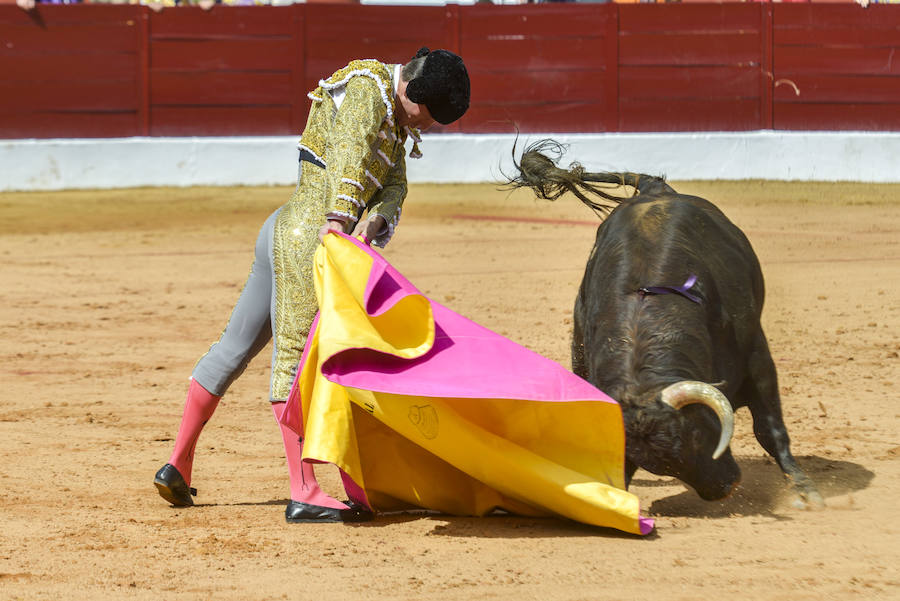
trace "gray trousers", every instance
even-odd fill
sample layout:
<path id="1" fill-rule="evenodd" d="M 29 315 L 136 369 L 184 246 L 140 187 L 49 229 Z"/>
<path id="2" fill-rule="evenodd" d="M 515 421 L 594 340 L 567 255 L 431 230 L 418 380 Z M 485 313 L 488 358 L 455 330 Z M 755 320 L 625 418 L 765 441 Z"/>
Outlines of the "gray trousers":
<path id="1" fill-rule="evenodd" d="M 275 293 L 272 254 L 274 225 L 280 209 L 269 216 L 261 228 L 255 247 L 255 257 L 247 280 L 221 337 L 197 363 L 192 374 L 193 379 L 209 392 L 218 396 L 224 395 L 229 387 L 245 370 L 251 359 L 257 355 L 273 337 L 272 319 L 274 315 Z M 273 347 L 273 362 L 276 353 Z"/>

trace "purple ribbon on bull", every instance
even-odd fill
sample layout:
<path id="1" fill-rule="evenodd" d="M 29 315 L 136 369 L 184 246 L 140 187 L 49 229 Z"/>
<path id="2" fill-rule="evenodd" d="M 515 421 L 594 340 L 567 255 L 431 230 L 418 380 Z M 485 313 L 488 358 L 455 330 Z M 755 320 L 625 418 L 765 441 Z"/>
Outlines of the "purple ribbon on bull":
<path id="1" fill-rule="evenodd" d="M 701 298 L 689 292 L 690 288 L 696 283 L 697 276 L 691 273 L 685 283 L 680 286 L 662 286 L 640 287 L 639 292 L 643 295 L 678 294 L 698 304 L 701 304 Z"/>

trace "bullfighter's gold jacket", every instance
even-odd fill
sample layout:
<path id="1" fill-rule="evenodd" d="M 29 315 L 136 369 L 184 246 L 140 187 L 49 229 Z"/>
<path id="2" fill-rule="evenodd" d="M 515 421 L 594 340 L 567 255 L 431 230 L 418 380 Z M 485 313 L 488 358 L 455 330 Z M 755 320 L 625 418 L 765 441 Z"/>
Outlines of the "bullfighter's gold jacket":
<path id="1" fill-rule="evenodd" d="M 275 350 L 270 398 L 274 400 L 286 399 L 317 308 L 313 279 L 313 256 L 319 243 L 318 231 L 328 218 L 342 220 L 348 233 L 366 211 L 383 216 L 387 225 L 372 243 L 383 247 L 393 235 L 407 191 L 405 164 L 405 144 L 408 134 L 418 143 L 418 131 L 398 127 L 395 118 L 395 77 L 399 77 L 399 67 L 372 60 L 356 60 L 325 79 L 309 95 L 313 103 L 298 147 L 316 162 L 303 161 L 297 190 L 276 218 L 272 252 L 275 277 L 275 320 L 273 327 Z M 416 145 L 409 156 L 420 156 Z"/>

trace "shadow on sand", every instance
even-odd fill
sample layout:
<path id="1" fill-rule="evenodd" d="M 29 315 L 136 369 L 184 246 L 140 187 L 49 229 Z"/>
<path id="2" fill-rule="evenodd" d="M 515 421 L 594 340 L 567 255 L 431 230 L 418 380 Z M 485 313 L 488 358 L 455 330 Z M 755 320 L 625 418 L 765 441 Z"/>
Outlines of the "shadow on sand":
<path id="1" fill-rule="evenodd" d="M 681 490 L 652 502 L 643 512 L 650 517 L 728 518 L 743 516 L 765 516 L 780 520 L 790 520 L 791 512 L 799 510 L 789 507 L 793 494 L 788 483 L 773 460 L 766 457 L 739 458 L 743 476 L 742 484 L 728 499 L 717 501 L 704 501 L 692 490 L 673 478 L 643 477 L 641 471 L 633 481 L 631 491 L 640 496 L 657 496 L 663 487 Z M 412 510 L 380 513 L 373 521 L 343 525 L 356 528 L 382 528 L 413 521 L 428 520 L 435 524 L 426 536 L 520 539 L 600 536 L 606 538 L 652 541 L 660 537 L 656 530 L 645 538 L 611 529 L 591 526 L 560 518 L 515 516 L 499 510 L 486 517 L 460 517 L 424 510 Z M 796 459 L 815 482 L 826 501 L 867 488 L 876 474 L 859 464 L 813 456 L 801 456 Z M 287 505 L 288 498 L 261 502 L 232 503 L 228 505 Z"/>
<path id="2" fill-rule="evenodd" d="M 791 501 L 796 497 L 788 482 L 772 459 L 766 457 L 737 459 L 742 471 L 742 483 L 729 498 L 719 501 L 704 501 L 692 490 L 673 479 L 661 480 L 647 480 L 635 479 L 632 484 L 632 491 L 639 495 L 641 487 L 677 486 L 683 488 L 682 492 L 656 500 L 650 506 L 648 512 L 651 516 L 719 518 L 737 516 L 763 515 L 779 519 L 790 519 Z M 828 506 L 829 499 L 862 490 L 869 486 L 876 474 L 859 464 L 813 456 L 796 457 L 808 475 L 814 481 Z"/>
<path id="3" fill-rule="evenodd" d="M 386 526 L 394 523 L 422 519 L 426 519 L 436 522 L 433 528 L 428 532 L 426 536 L 442 536 L 454 538 L 484 538 L 527 539 L 580 537 L 590 537 L 619 538 L 633 540 L 651 540 L 657 537 L 656 532 L 644 537 L 627 533 L 614 529 L 588 525 L 560 518 L 548 517 L 529 517 L 512 515 L 502 512 L 496 512 L 485 517 L 462 517 L 428 512 L 430 513 L 394 514 L 382 515 L 365 526 Z"/>
<path id="4" fill-rule="evenodd" d="M 674 479 L 647 479 L 635 478 L 631 491 L 641 496 L 641 488 L 677 487 L 681 492 L 655 500 L 645 513 L 651 517 L 683 517 L 726 518 L 745 516 L 764 516 L 779 520 L 790 520 L 792 512 L 801 511 L 790 506 L 795 494 L 774 461 L 766 457 L 748 458 L 738 458 L 743 474 L 742 484 L 730 498 L 719 501 L 704 501 L 693 491 Z M 500 513 L 484 518 L 457 517 L 424 512 L 411 512 L 382 515 L 370 525 L 385 525 L 418 519 L 431 519 L 439 522 L 428 534 L 432 536 L 506 538 L 541 538 L 597 536 L 637 540 L 642 538 L 612 529 L 593 527 L 561 519 L 520 517 Z M 860 464 L 814 456 L 799 456 L 798 461 L 815 483 L 828 506 L 829 500 L 865 489 L 871 484 L 875 474 Z M 659 535 L 655 532 L 641 540 L 655 540 Z"/>

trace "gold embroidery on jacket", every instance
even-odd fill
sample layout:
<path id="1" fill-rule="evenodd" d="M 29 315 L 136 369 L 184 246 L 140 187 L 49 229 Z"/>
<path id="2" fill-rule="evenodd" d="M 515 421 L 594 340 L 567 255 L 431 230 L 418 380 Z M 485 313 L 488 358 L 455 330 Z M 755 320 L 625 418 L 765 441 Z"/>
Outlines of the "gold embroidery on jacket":
<path id="1" fill-rule="evenodd" d="M 383 246 L 393 233 L 406 192 L 405 147 L 407 132 L 398 127 L 393 119 L 394 103 L 392 68 L 375 61 L 354 61 L 321 83 L 309 96 L 321 99 L 314 100 L 300 144 L 326 165 L 325 170 L 304 161 L 298 188 L 276 218 L 273 248 L 273 262 L 275 273 L 275 350 L 270 395 L 273 400 L 286 400 L 317 309 L 312 273 L 314 254 L 319 243 L 318 232 L 328 214 L 343 216 L 349 223 L 344 229 L 349 232 L 366 207 L 386 218 L 389 232 L 375 241 Z M 345 96 L 338 111 L 329 91 L 339 86 L 344 86 Z M 380 190 L 374 179 L 383 186 Z"/>

